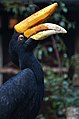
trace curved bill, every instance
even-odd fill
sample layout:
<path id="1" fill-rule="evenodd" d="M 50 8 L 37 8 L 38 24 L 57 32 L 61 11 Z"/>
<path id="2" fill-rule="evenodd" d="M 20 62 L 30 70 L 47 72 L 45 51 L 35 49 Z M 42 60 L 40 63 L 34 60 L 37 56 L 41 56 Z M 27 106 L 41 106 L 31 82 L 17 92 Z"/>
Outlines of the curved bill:
<path id="1" fill-rule="evenodd" d="M 67 31 L 63 28 L 62 27 L 55 24 L 47 23 L 45 24 L 48 26 L 49 30 L 41 31 L 34 35 L 29 38 L 31 38 L 35 40 L 42 40 L 54 34 L 65 33 L 67 33 Z"/>
<path id="2" fill-rule="evenodd" d="M 62 27 L 55 24 L 49 23 L 43 23 L 45 24 L 41 24 L 36 26 L 29 29 L 24 32 L 24 36 L 28 38 L 33 35 L 39 32 L 40 31 L 47 30 L 53 30 L 53 34 L 60 33 L 67 33 L 67 31 L 63 28 Z M 41 33 L 39 33 L 39 34 L 40 34 Z"/>
<path id="3" fill-rule="evenodd" d="M 46 20 L 46 18 L 50 16 L 50 15 L 54 13 L 58 6 L 58 5 L 59 4 L 55 3 L 53 4 L 52 4 L 35 13 L 22 21 L 19 23 L 14 26 L 16 27 L 14 27 L 17 32 L 22 33 L 25 31 L 29 28 L 31 28 L 31 27 L 36 25 L 37 24 L 41 23 Z"/>

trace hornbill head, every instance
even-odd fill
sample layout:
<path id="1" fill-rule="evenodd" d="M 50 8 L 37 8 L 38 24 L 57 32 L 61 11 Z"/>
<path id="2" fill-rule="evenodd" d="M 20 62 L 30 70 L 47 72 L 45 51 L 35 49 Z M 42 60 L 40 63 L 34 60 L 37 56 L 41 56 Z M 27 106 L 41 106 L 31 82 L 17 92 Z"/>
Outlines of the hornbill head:
<path id="1" fill-rule="evenodd" d="M 19 23 L 15 25 L 14 30 L 15 28 L 15 32 L 10 43 L 10 54 L 14 54 L 16 57 L 17 60 L 17 52 L 20 52 L 21 49 L 21 51 L 23 50 L 27 50 L 29 51 L 30 49 L 34 50 L 32 49 L 36 47 L 39 40 L 42 40 L 53 34 L 63 33 L 67 33 L 67 31 L 63 28 L 62 27 L 55 24 L 49 23 L 41 23 L 52 14 L 53 14 L 56 9 L 57 9 L 58 5 L 59 4 L 55 3 L 53 4 L 48 6 L 37 12 L 25 19 Z"/>

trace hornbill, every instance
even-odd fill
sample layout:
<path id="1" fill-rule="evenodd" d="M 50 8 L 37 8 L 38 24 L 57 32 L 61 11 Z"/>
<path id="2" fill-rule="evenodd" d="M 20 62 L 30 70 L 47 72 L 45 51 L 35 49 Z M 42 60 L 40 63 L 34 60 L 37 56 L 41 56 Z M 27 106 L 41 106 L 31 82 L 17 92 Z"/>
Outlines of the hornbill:
<path id="1" fill-rule="evenodd" d="M 15 24 L 14 30 L 15 28 L 14 33 L 10 42 L 9 46 L 9 50 L 11 58 L 14 64 L 18 65 L 21 69 L 20 73 L 19 73 L 0 86 L 0 119 L 35 119 L 37 115 L 40 108 L 41 103 L 43 99 L 44 93 L 44 77 L 42 68 L 39 62 L 35 57 L 33 53 L 34 49 L 35 49 L 39 42 L 39 40 L 42 40 L 49 36 L 53 34 L 60 33 L 66 33 L 66 30 L 63 28 L 57 25 L 49 23 L 47 23 L 39 24 L 41 23 L 49 16 L 55 11 L 58 5 L 59 4 L 55 3 L 35 13 L 21 22 L 16 25 Z"/>

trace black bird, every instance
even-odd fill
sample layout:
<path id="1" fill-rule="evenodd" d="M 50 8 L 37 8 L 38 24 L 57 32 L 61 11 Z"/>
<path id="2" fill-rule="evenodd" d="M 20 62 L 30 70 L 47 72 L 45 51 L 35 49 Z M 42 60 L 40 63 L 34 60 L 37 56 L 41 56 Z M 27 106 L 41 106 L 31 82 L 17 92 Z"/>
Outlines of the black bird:
<path id="1" fill-rule="evenodd" d="M 0 89 L 0 119 L 35 119 L 36 116 L 39 110 L 40 105 L 42 100 L 43 100 L 44 90 L 44 83 L 43 78 L 44 80 L 42 68 L 38 61 L 37 60 L 34 56 L 33 51 L 34 47 L 38 44 L 37 43 L 36 41 L 32 41 L 33 45 L 34 44 L 32 48 L 31 42 L 28 46 L 28 41 L 27 39 L 27 43 L 25 37 L 22 41 L 22 35 L 20 40 L 19 34 L 15 32 L 10 43 L 10 51 L 12 58 L 13 62 L 15 63 L 17 59 L 14 59 L 18 56 L 20 66 L 22 70 L 19 74 L 15 76 L 10 79 L 4 84 L 2 86 Z M 16 57 L 14 56 L 14 52 L 18 53 L 17 54 Z M 16 39 L 19 37 L 19 40 Z"/>
<path id="2" fill-rule="evenodd" d="M 32 33 L 32 36 L 30 34 L 28 39 L 25 34 L 25 37 L 23 34 L 24 30 L 22 33 L 18 33 L 17 30 L 16 26 L 15 29 L 15 30 L 9 45 L 9 50 L 11 58 L 14 64 L 18 65 L 21 69 L 21 72 L 19 73 L 15 76 L 10 79 L 2 85 L 0 87 L 0 119 L 35 119 L 37 115 L 40 108 L 41 103 L 43 99 L 44 93 L 44 77 L 42 68 L 39 62 L 35 57 L 33 52 L 36 47 L 41 39 L 43 39 L 48 36 L 54 33 L 54 34 L 59 33 L 66 33 L 66 31 L 62 28 L 57 25 L 48 23 L 44 24 L 42 24 L 43 26 L 42 30 L 45 28 L 43 27 L 48 28 L 43 32 L 38 32 L 36 35 L 37 30 Z M 24 27 L 22 22 L 22 26 L 24 29 L 25 25 Z M 40 28 L 39 28 L 39 31 L 42 29 Z M 47 30 L 48 29 L 53 29 L 51 30 Z M 35 27 L 38 28 L 39 26 Z M 33 35 L 34 34 L 35 32 L 35 35 Z M 40 33 L 40 37 L 39 35 Z M 34 24 L 35 26 L 35 23 Z M 32 29 L 31 30 L 32 32 Z"/>

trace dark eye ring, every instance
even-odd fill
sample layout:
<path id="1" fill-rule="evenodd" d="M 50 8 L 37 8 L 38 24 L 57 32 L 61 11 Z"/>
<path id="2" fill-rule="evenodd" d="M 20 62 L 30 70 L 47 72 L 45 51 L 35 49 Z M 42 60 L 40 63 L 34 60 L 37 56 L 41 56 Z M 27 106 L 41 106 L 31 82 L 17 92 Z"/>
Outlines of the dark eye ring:
<path id="1" fill-rule="evenodd" d="M 18 40 L 19 41 L 20 41 L 24 40 L 24 36 L 23 35 L 19 35 Z"/>

